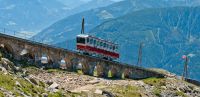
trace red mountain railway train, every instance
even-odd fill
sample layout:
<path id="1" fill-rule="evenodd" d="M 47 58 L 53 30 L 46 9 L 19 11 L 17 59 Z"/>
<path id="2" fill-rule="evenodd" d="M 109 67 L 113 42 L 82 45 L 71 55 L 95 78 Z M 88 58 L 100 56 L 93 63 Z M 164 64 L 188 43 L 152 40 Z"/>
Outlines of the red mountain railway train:
<path id="1" fill-rule="evenodd" d="M 77 35 L 76 39 L 77 49 L 78 51 L 88 55 L 95 56 L 109 60 L 114 60 L 119 58 L 118 47 L 118 45 L 109 41 L 104 40 L 90 35 L 84 34 L 79 34 L 81 35 Z"/>

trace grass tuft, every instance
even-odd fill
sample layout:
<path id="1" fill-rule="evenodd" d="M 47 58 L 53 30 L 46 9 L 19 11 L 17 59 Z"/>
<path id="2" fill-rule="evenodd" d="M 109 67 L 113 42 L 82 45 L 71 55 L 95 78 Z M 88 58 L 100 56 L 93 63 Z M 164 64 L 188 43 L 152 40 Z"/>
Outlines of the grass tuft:
<path id="1" fill-rule="evenodd" d="M 166 86 L 166 79 L 162 78 L 149 78 L 142 80 L 145 82 L 143 83 L 149 84 L 149 85 L 158 87 L 162 86 Z"/>
<path id="2" fill-rule="evenodd" d="M 0 97 L 5 97 L 5 94 L 4 96 L 3 92 L 0 91 Z"/>
<path id="3" fill-rule="evenodd" d="M 17 90 L 17 89 L 25 93 L 26 95 L 31 96 L 35 96 L 39 94 L 45 93 L 46 92 L 44 88 L 33 85 L 27 81 L 21 78 L 14 79 L 14 76 L 10 75 L 4 75 L 1 71 L 0 74 L 0 86 L 5 89 L 14 93 L 16 96 L 20 96 L 20 94 Z M 15 84 L 16 82 L 17 80 L 21 85 L 20 87 Z"/>
<path id="4" fill-rule="evenodd" d="M 153 94 L 159 97 L 161 96 L 161 89 L 159 88 L 154 88 L 153 90 Z"/>
<path id="5" fill-rule="evenodd" d="M 93 76 L 97 77 L 98 76 L 97 69 L 95 69 L 93 73 Z"/>
<path id="6" fill-rule="evenodd" d="M 50 97 L 64 97 L 60 91 L 59 91 L 55 93 L 51 93 L 47 96 Z"/>
<path id="7" fill-rule="evenodd" d="M 176 96 L 187 97 L 182 91 L 178 91 L 174 94 L 176 94 Z"/>
<path id="8" fill-rule="evenodd" d="M 161 91 L 162 93 L 161 88 L 161 86 L 166 86 L 166 79 L 164 78 L 149 78 L 142 80 L 145 81 L 143 82 L 152 86 L 154 86 L 153 93 L 155 95 L 159 97 L 161 96 Z"/>
<path id="9" fill-rule="evenodd" d="M 79 75 L 83 75 L 83 71 L 81 70 L 77 70 L 77 72 Z"/>
<path id="10" fill-rule="evenodd" d="M 108 78 L 111 78 L 112 77 L 112 73 L 110 69 L 108 73 Z"/>
<path id="11" fill-rule="evenodd" d="M 112 93 L 116 93 L 113 95 L 116 95 L 118 97 L 141 97 L 141 94 L 139 92 L 139 88 L 134 86 L 126 85 L 128 86 L 119 86 L 115 85 L 117 86 L 112 86 L 112 88 L 109 88 L 105 89 Z"/>

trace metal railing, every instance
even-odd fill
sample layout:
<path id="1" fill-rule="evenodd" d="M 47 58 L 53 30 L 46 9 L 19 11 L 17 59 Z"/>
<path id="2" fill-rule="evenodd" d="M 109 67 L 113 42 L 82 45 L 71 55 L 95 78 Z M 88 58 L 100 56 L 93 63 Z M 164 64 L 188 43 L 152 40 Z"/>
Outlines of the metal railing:
<path id="1" fill-rule="evenodd" d="M 44 42 L 44 38 L 38 37 L 33 36 L 32 34 L 28 34 L 25 32 L 19 32 L 17 31 L 4 28 L 0 28 L 0 33 L 10 36 L 11 36 L 22 39 L 27 40 L 34 43 L 37 43 L 50 46 L 56 48 L 61 48 L 52 44 L 54 43 L 50 43 Z"/>
<path id="2" fill-rule="evenodd" d="M 30 34 L 28 34 L 24 32 L 19 32 L 17 31 L 4 28 L 0 28 L 0 33 L 11 36 L 20 38 L 28 40 L 34 40 L 34 38 L 30 38 L 33 36 Z"/>
<path id="3" fill-rule="evenodd" d="M 75 53 L 79 53 L 74 50 L 71 50 L 54 45 L 56 44 L 44 42 L 44 38 L 39 37 L 35 37 L 35 36 L 29 34 L 23 33 L 17 31 L 4 28 L 1 28 L 0 26 L 0 33 L 5 35 L 10 36 L 21 39 L 24 39 L 25 41 L 41 45 L 48 47 L 55 48 L 70 52 Z"/>

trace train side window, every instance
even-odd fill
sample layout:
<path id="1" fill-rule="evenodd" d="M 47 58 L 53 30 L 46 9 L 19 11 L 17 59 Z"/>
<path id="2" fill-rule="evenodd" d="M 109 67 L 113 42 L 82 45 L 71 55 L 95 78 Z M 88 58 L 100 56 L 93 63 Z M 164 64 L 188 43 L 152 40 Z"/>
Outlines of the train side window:
<path id="1" fill-rule="evenodd" d="M 97 46 L 99 46 L 99 41 L 97 39 Z"/>
<path id="2" fill-rule="evenodd" d="M 115 51 L 118 51 L 118 46 L 116 46 L 115 49 Z"/>
<path id="3" fill-rule="evenodd" d="M 90 39 L 90 44 L 93 44 L 93 39 Z"/>
<path id="4" fill-rule="evenodd" d="M 103 42 L 100 42 L 100 47 L 103 47 Z"/>
<path id="5" fill-rule="evenodd" d="M 101 47 L 101 41 L 99 41 L 99 47 Z"/>
<path id="6" fill-rule="evenodd" d="M 103 47 L 105 48 L 106 47 L 106 43 L 102 44 L 105 45 Z"/>
<path id="7" fill-rule="evenodd" d="M 96 45 L 96 40 L 94 40 L 94 45 Z"/>
<path id="8" fill-rule="evenodd" d="M 106 48 L 109 49 L 109 45 L 107 44 L 106 43 Z"/>
<path id="9" fill-rule="evenodd" d="M 85 44 L 85 38 L 79 37 L 77 37 L 77 43 L 80 43 Z"/>
<path id="10" fill-rule="evenodd" d="M 87 43 L 89 43 L 89 38 L 87 38 Z"/>
<path id="11" fill-rule="evenodd" d="M 110 45 L 110 50 L 112 50 L 112 45 Z"/>
<path id="12" fill-rule="evenodd" d="M 99 46 L 102 47 L 102 43 L 103 42 L 99 41 Z"/>

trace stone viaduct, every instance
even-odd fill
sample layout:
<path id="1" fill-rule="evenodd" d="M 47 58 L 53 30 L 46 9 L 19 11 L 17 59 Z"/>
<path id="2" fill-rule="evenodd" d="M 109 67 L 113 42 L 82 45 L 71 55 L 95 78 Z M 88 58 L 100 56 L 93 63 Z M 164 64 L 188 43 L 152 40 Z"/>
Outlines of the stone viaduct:
<path id="1" fill-rule="evenodd" d="M 89 56 L 83 55 L 79 53 L 56 47 L 28 40 L 7 35 L 3 34 L 0 34 L 0 48 L 4 48 L 5 49 L 13 55 L 12 57 L 17 60 L 21 60 L 23 58 L 27 58 L 33 62 L 39 64 L 43 65 L 47 67 L 56 68 L 61 68 L 65 69 L 69 71 L 76 71 L 79 64 L 81 64 L 82 70 L 84 74 L 89 75 L 93 75 L 95 69 L 97 72 L 98 77 L 108 77 L 108 72 L 111 72 L 112 77 L 115 78 L 122 78 L 122 74 L 125 78 L 136 79 L 140 79 L 152 77 L 164 77 L 164 75 L 144 68 L 139 67 L 121 63 L 119 62 L 113 62 L 93 57 Z M 41 59 L 45 54 L 48 61 L 48 63 L 47 64 L 43 64 L 41 63 Z M 64 65 L 62 64 L 61 66 L 61 60 L 65 60 L 65 64 Z M 25 55 L 20 54 L 25 51 Z"/>

